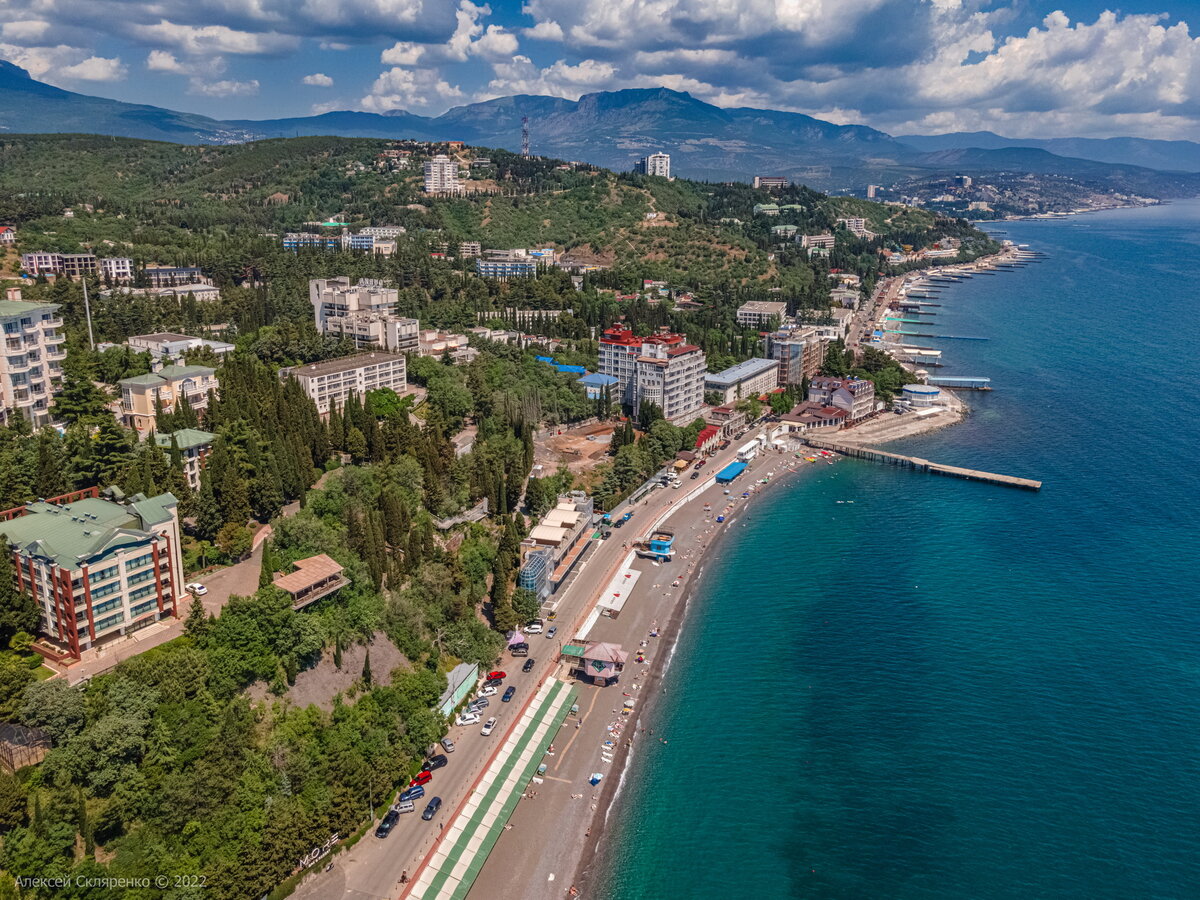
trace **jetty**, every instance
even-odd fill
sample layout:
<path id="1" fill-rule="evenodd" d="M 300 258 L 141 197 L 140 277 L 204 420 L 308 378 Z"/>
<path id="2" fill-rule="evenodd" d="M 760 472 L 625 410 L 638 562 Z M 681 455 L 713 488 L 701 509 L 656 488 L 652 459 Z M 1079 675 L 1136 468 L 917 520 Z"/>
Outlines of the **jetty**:
<path id="1" fill-rule="evenodd" d="M 990 378 L 986 377 L 952 376 L 931 376 L 927 378 L 927 383 L 936 386 L 954 390 L 979 390 L 984 391 L 992 389 L 990 385 Z"/>
<path id="2" fill-rule="evenodd" d="M 1042 486 L 1040 481 L 931 462 L 925 459 L 893 453 L 868 447 L 861 447 L 808 436 L 804 441 L 811 447 L 835 452 L 851 457 L 906 467 L 938 475 L 988 483 L 1039 492 Z"/>

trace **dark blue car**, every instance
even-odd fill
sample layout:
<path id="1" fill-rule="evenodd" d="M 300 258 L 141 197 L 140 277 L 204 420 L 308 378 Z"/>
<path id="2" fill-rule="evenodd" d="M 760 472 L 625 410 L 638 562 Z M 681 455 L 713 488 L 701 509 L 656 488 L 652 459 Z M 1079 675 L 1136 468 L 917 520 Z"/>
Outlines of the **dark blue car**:
<path id="1" fill-rule="evenodd" d="M 502 697 L 502 702 L 510 702 L 515 694 L 515 686 L 510 686 L 505 692 Z"/>
<path id="2" fill-rule="evenodd" d="M 412 801 L 422 798 L 425 794 L 425 790 L 423 786 L 418 785 L 405 789 L 399 796 L 399 802 Z"/>
<path id="3" fill-rule="evenodd" d="M 422 819 L 427 821 L 431 820 L 441 807 L 442 803 L 442 799 L 439 797 L 434 797 L 428 804 L 422 814 Z"/>

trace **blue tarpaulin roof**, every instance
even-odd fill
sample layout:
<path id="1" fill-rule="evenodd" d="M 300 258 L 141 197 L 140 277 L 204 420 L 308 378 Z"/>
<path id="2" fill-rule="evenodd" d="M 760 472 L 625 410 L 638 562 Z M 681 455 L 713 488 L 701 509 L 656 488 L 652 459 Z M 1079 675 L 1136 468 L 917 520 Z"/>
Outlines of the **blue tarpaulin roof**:
<path id="1" fill-rule="evenodd" d="M 722 484 L 731 482 L 743 472 L 747 466 L 747 462 L 734 462 L 721 470 L 715 477 L 717 483 Z"/>
<path id="2" fill-rule="evenodd" d="M 614 376 L 597 373 L 589 374 L 577 380 L 577 382 L 591 387 L 603 387 L 612 385 L 618 383 L 618 379 Z"/>

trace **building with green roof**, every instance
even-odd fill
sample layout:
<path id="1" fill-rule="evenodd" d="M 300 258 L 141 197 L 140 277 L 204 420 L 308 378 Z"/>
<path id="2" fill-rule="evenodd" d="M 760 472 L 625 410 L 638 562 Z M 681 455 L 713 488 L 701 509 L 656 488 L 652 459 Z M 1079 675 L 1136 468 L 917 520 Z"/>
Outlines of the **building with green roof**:
<path id="1" fill-rule="evenodd" d="M 173 437 L 181 453 L 185 474 L 192 489 L 198 491 L 200 487 L 200 473 L 211 450 L 216 436 L 212 433 L 197 429 L 181 429 L 171 433 L 155 433 L 155 443 L 169 455 Z"/>
<path id="2" fill-rule="evenodd" d="M 121 390 L 121 417 L 123 424 L 135 429 L 141 436 L 156 428 L 156 399 L 164 412 L 172 412 L 182 397 L 195 410 L 202 413 L 208 406 L 208 392 L 220 387 L 214 368 L 195 365 L 167 365 L 155 372 L 123 379 L 117 383 Z"/>
<path id="3" fill-rule="evenodd" d="M 179 605 L 186 601 L 176 498 L 168 493 L 149 498 L 140 494 L 127 498 L 113 488 L 103 498 L 96 487 L 55 498 L 37 501 L 0 513 L 0 531 L 13 558 L 17 590 L 33 597 L 42 612 L 42 632 L 64 657 L 81 658 L 81 653 L 167 617 L 179 617 Z"/>

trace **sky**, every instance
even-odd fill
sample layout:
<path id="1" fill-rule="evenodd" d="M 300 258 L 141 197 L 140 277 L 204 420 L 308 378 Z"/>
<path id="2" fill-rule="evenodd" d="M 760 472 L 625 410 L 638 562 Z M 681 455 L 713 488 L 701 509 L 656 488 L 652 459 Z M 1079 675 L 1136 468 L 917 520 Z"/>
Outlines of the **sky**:
<path id="1" fill-rule="evenodd" d="M 40 79 L 69 90 L 210 115 L 217 118 L 277 118 L 345 109 L 437 115 L 453 106 L 519 93 L 575 98 L 593 91 L 665 85 L 722 107 L 745 106 L 802 112 L 842 124 L 865 124 L 896 134 L 986 130 L 1013 137 L 1132 136 L 1200 140 L 1200 0 L 1130 0 L 1117 7 L 1087 0 L 518 0 L 475 3 L 469 0 L 0 0 L 0 55 Z"/>

